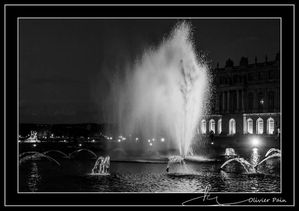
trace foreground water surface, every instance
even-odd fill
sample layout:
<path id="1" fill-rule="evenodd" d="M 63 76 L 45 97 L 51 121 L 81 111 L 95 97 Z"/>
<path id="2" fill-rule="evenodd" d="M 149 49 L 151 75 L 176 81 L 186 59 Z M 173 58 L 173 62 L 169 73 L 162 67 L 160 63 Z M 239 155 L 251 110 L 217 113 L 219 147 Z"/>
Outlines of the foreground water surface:
<path id="1" fill-rule="evenodd" d="M 167 164 L 162 162 L 153 163 L 143 162 L 121 162 L 111 161 L 110 176 L 90 175 L 90 173 L 95 161 L 90 159 L 84 160 L 79 160 L 59 159 L 60 167 L 54 163 L 45 160 L 35 161 L 29 161 L 21 165 L 19 174 L 20 186 L 20 192 L 204 192 L 208 184 L 211 188 L 211 192 L 280 192 L 280 179 L 279 175 L 263 174 L 247 174 L 229 173 L 219 170 L 222 162 L 187 162 L 186 166 L 173 166 L 168 175 L 165 170 Z"/>

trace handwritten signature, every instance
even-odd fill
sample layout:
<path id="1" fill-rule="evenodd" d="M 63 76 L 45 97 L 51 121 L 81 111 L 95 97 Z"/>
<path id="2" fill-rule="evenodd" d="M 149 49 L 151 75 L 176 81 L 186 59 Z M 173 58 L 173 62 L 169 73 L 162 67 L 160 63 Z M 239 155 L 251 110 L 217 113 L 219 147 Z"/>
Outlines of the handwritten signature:
<path id="1" fill-rule="evenodd" d="M 271 198 L 268 198 L 252 197 L 244 200 L 227 203 L 220 203 L 218 200 L 218 196 L 212 197 L 211 196 L 209 192 L 211 189 L 211 185 L 207 185 L 205 189 L 204 194 L 203 196 L 196 197 L 189 200 L 183 202 L 182 205 L 184 206 L 189 204 L 186 204 L 192 202 L 196 201 L 200 201 L 208 205 L 213 206 L 220 206 L 235 205 L 240 204 L 245 202 L 257 204 L 274 203 L 278 204 L 287 203 L 287 202 L 284 198 L 280 197 L 272 197 L 272 201 Z"/>
<path id="2" fill-rule="evenodd" d="M 219 196 L 211 197 L 209 192 L 211 189 L 211 185 L 207 185 L 205 189 L 204 194 L 203 196 L 196 197 L 189 200 L 183 202 L 182 205 L 184 206 L 188 203 L 196 201 L 202 200 L 202 202 L 212 203 L 208 205 L 216 206 L 220 206 L 231 205 L 241 204 L 242 203 L 250 201 L 248 200 L 250 199 L 246 199 L 241 201 L 226 203 L 221 203 L 218 201 L 218 197 Z"/>

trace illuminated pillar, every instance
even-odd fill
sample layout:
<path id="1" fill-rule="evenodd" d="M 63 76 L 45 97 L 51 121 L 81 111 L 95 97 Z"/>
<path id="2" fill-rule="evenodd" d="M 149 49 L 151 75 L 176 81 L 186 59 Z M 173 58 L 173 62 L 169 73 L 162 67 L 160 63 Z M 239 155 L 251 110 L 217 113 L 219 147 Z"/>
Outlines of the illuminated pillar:
<path id="1" fill-rule="evenodd" d="M 243 134 L 247 134 L 247 122 L 246 117 L 247 116 L 243 115 Z"/>

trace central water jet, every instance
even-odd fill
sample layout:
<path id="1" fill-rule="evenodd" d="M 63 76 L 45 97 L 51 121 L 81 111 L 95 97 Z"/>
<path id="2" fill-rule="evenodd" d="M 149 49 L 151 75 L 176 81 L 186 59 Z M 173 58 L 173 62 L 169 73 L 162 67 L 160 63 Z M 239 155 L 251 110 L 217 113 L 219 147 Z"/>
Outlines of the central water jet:
<path id="1" fill-rule="evenodd" d="M 199 121 L 202 115 L 206 114 L 209 96 L 209 88 L 210 84 L 209 69 L 203 58 L 198 55 L 195 50 L 191 35 L 191 25 L 185 22 L 181 22 L 175 26 L 173 30 L 168 37 L 164 39 L 158 47 L 146 50 L 142 56 L 127 73 L 124 80 L 119 79 L 115 81 L 113 90 L 118 92 L 113 94 L 114 102 L 117 97 L 117 107 L 116 112 L 117 120 L 121 133 L 132 134 L 137 134 L 144 138 L 161 136 L 168 137 L 175 145 L 181 156 L 186 156 L 192 152 L 191 147 Z"/>

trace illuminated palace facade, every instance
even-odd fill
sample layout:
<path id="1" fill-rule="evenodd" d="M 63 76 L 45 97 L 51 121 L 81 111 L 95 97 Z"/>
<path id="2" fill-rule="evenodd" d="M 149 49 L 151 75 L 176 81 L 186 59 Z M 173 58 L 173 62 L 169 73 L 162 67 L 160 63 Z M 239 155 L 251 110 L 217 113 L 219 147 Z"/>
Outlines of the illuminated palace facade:
<path id="1" fill-rule="evenodd" d="M 240 61 L 239 65 L 235 66 L 232 60 L 228 59 L 224 68 L 219 68 L 219 64 L 214 70 L 214 83 L 215 88 L 212 99 L 212 103 L 210 115 L 204 116 L 200 123 L 200 130 L 202 134 L 207 134 L 213 131 L 216 136 L 229 136 L 255 134 L 266 136 L 274 136 L 280 133 L 280 57 L 278 53 L 273 61 L 268 61 L 267 56 L 263 62 L 258 62 L 256 58 L 253 64 L 248 64 L 248 58 L 242 57 Z"/>

